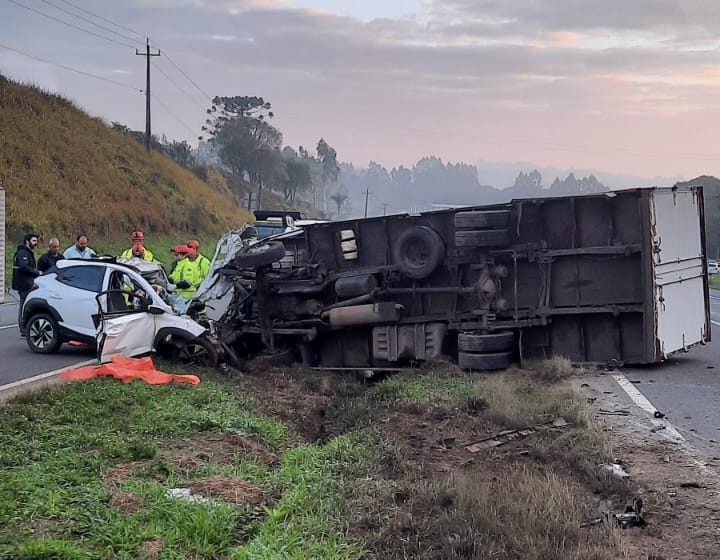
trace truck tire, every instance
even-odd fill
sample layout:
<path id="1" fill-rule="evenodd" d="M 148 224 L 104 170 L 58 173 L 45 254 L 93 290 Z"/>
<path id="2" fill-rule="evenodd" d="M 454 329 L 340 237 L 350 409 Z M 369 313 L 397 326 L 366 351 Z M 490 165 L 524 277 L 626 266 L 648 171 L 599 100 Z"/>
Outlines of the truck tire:
<path id="1" fill-rule="evenodd" d="M 515 338 L 514 332 L 508 331 L 485 334 L 460 333 L 458 336 L 458 350 L 462 352 L 489 352 L 487 353 L 512 351 Z"/>
<path id="2" fill-rule="evenodd" d="M 234 258 L 233 262 L 236 267 L 248 269 L 257 268 L 270 265 L 282 259 L 285 255 L 285 248 L 282 242 L 278 241 L 263 242 L 241 249 Z"/>
<path id="3" fill-rule="evenodd" d="M 509 211 L 467 211 L 456 213 L 454 221 L 456 229 L 473 229 L 496 228 L 506 228 L 509 221 Z"/>
<path id="4" fill-rule="evenodd" d="M 394 261 L 402 272 L 411 279 L 424 279 L 434 272 L 445 256 L 445 246 L 439 234 L 428 226 L 414 226 L 401 233 L 394 247 Z"/>
<path id="5" fill-rule="evenodd" d="M 508 368 L 512 363 L 513 352 L 485 353 L 486 354 L 474 353 L 459 352 L 458 357 L 458 364 L 462 369 L 480 371 L 485 371 L 502 370 Z"/>
<path id="6" fill-rule="evenodd" d="M 464 230 L 456 231 L 455 236 L 455 243 L 457 247 L 466 247 L 470 248 L 485 247 L 497 247 L 509 245 L 511 241 L 509 230 L 505 229 L 498 229 L 494 230 Z"/>

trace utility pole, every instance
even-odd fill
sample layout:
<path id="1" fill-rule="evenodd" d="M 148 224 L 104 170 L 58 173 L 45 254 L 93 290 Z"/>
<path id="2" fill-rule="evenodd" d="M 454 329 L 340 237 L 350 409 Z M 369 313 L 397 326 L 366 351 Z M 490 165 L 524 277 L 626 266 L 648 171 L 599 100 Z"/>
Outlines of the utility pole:
<path id="1" fill-rule="evenodd" d="M 365 210 L 364 217 L 367 218 L 368 208 L 368 204 L 369 194 L 371 194 L 369 190 L 369 188 L 366 188 L 365 206 Z"/>
<path id="2" fill-rule="evenodd" d="M 386 216 L 386 212 L 389 205 L 388 203 L 384 203 L 382 204 L 383 208 L 383 216 Z"/>
<path id="3" fill-rule="evenodd" d="M 152 56 L 160 56 L 160 51 L 151 54 L 149 44 L 149 38 L 146 38 L 146 53 L 141 53 L 136 48 L 136 55 L 142 56 L 146 56 L 146 86 L 145 90 L 146 98 L 146 119 L 145 142 L 146 148 L 149 153 L 151 150 L 151 104 L 150 97 L 151 93 L 150 84 L 150 61 Z"/>

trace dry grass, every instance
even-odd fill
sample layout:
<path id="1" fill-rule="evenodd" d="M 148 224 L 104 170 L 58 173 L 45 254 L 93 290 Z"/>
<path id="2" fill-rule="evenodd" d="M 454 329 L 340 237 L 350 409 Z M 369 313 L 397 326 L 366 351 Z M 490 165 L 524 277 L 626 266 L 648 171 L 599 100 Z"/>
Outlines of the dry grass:
<path id="1" fill-rule="evenodd" d="M 8 238 L 13 240 L 29 229 L 48 236 L 55 235 L 68 238 L 82 231 L 96 238 L 125 234 L 137 225 L 155 233 L 217 234 L 247 221 L 251 217 L 237 206 L 234 196 L 217 171 L 211 171 L 206 183 L 159 153 L 147 154 L 141 145 L 133 139 L 111 129 L 103 122 L 84 113 L 67 100 L 32 87 L 15 83 L 0 76 L 0 129 L 4 133 L 0 145 L 0 178 L 7 192 L 7 210 Z"/>
<path id="2" fill-rule="evenodd" d="M 446 482 L 412 481 L 398 485 L 391 494 L 387 488 L 379 488 L 375 500 L 358 520 L 355 527 L 372 536 L 365 545 L 372 551 L 371 558 L 417 558 L 451 560 L 490 558 L 501 560 L 521 559 L 526 560 L 565 559 L 572 560 L 608 560 L 621 557 L 617 529 L 611 525 L 591 529 L 581 528 L 580 524 L 591 512 L 585 511 L 568 480 L 546 470 L 508 464 L 506 469 L 494 473 L 469 471 L 458 473 Z"/>

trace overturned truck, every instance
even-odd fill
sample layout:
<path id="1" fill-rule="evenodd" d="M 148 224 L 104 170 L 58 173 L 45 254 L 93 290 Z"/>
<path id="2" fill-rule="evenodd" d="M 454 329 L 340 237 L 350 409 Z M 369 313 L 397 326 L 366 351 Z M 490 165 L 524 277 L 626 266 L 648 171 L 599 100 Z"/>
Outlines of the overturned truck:
<path id="1" fill-rule="evenodd" d="M 316 224 L 255 243 L 245 243 L 236 251 L 217 249 L 212 294 L 221 295 L 220 286 L 231 287 L 231 300 L 216 323 L 218 337 L 236 355 L 249 357 L 262 353 L 290 353 L 307 364 L 339 368 L 395 367 L 444 355 L 456 358 L 462 368 L 477 370 L 503 369 L 515 361 L 561 355 L 579 363 L 652 363 L 710 340 L 709 299 L 706 268 L 702 187 L 623 190 L 597 195 L 518 200 L 505 204 Z"/>

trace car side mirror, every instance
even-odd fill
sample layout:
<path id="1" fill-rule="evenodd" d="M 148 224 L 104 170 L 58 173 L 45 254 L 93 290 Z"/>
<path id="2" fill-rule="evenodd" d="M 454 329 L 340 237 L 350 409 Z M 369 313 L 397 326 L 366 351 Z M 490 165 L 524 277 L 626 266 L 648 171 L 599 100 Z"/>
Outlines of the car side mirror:
<path id="1" fill-rule="evenodd" d="M 164 309 L 158 306 L 154 305 L 151 305 L 147 308 L 147 312 L 153 315 L 160 315 L 165 313 Z"/>

